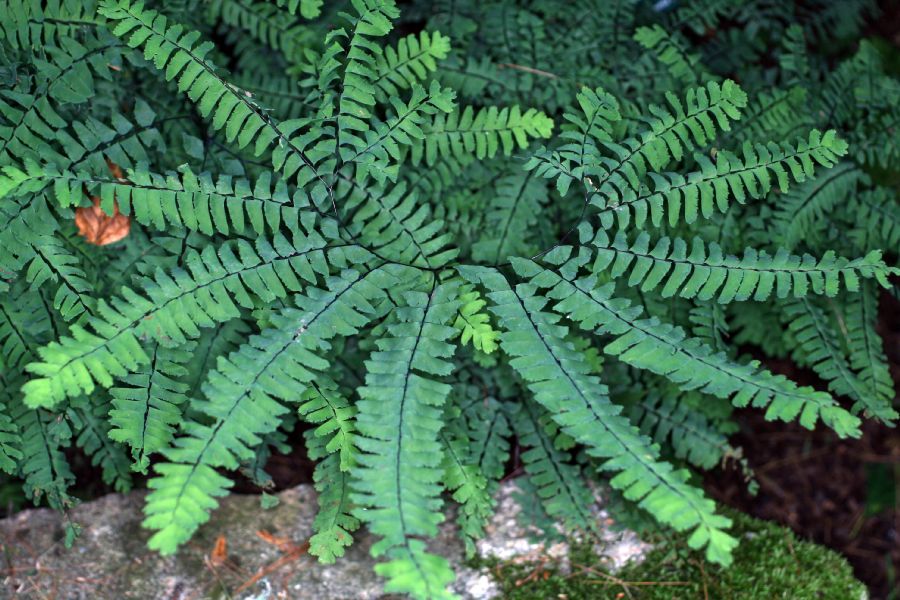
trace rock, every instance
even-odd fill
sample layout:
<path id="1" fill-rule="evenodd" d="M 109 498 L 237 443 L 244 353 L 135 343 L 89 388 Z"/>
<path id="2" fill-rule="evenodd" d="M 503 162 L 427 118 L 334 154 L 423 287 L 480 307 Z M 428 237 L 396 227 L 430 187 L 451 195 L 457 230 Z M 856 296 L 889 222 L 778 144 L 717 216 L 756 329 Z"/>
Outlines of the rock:
<path id="1" fill-rule="evenodd" d="M 279 493 L 276 507 L 262 510 L 259 496 L 232 495 L 224 499 L 211 518 L 175 556 L 163 557 L 145 547 L 150 533 L 140 527 L 144 492 L 107 496 L 74 507 L 69 516 L 84 528 L 71 550 L 63 546 L 64 526 L 62 517 L 49 509 L 26 510 L 0 522 L 0 541 L 6 561 L 0 598 L 57 598 L 69 600 L 122 599 L 158 600 L 239 599 L 243 600 L 308 599 L 383 599 L 381 579 L 372 572 L 375 561 L 368 553 L 374 538 L 361 531 L 345 556 L 332 565 L 322 565 L 303 551 L 317 507 L 313 487 L 303 485 Z M 528 540 L 527 532 L 516 523 L 515 515 L 520 509 L 513 497 L 514 485 L 506 483 L 500 491 L 497 513 L 488 528 L 488 537 L 477 545 L 484 557 L 531 560 L 539 556 L 565 562 L 567 549 L 564 543 L 548 548 Z M 465 599 L 486 600 L 497 596 L 500 590 L 487 569 L 467 568 L 463 548 L 452 519 L 447 519 L 431 548 L 450 559 L 459 575 L 452 588 Z M 614 536 L 606 553 L 640 555 L 644 549 L 631 537 Z M 221 537 L 227 550 L 213 557 L 213 550 Z"/>

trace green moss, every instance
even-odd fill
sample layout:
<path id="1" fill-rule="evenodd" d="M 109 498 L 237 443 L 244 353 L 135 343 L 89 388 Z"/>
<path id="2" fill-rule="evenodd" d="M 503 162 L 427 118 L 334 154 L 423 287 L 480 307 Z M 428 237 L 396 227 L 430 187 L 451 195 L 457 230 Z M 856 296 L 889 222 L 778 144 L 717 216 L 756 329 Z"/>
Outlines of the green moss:
<path id="1" fill-rule="evenodd" d="M 482 564 L 489 567 L 503 589 L 503 598 L 511 600 L 555 599 L 564 600 L 599 599 L 660 600 L 705 598 L 725 600 L 789 599 L 794 600 L 855 600 L 866 597 L 865 587 L 853 577 L 849 564 L 835 552 L 814 544 L 798 540 L 794 534 L 785 528 L 734 512 L 734 531 L 743 541 L 734 556 L 734 564 L 726 570 L 703 562 L 698 554 L 689 550 L 683 540 L 671 541 L 650 552 L 642 564 L 627 567 L 613 575 L 602 568 L 600 560 L 585 546 L 574 546 L 569 560 L 573 566 L 572 575 L 563 575 L 554 570 L 545 570 L 538 564 L 514 565 L 495 562 Z"/>

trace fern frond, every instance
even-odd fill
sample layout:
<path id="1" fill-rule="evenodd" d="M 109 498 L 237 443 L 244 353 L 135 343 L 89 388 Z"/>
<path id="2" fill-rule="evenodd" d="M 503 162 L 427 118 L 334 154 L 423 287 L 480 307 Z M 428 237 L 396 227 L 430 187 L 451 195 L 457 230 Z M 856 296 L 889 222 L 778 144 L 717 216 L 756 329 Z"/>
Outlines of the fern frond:
<path id="1" fill-rule="evenodd" d="M 419 35 L 411 34 L 400 39 L 395 46 L 388 46 L 383 53 L 376 56 L 377 74 L 372 84 L 379 89 L 379 99 L 385 99 L 398 96 L 401 90 L 409 89 L 415 84 L 424 82 L 437 68 L 438 62 L 446 58 L 450 50 L 450 39 L 437 32 L 420 31 Z"/>
<path id="2" fill-rule="evenodd" d="M 537 223 L 542 209 L 548 198 L 548 191 L 546 183 L 529 172 L 512 174 L 499 178 L 496 182 L 487 208 L 486 223 L 472 247 L 472 255 L 475 260 L 495 264 L 501 263 L 507 256 L 525 254 L 531 248 L 529 232 Z"/>
<path id="3" fill-rule="evenodd" d="M 809 100 L 809 95 L 805 87 L 795 86 L 786 90 L 782 89 L 761 90 L 754 96 L 743 113 L 741 121 L 722 139 L 726 141 L 732 139 L 744 141 L 761 138 L 765 139 L 777 136 L 786 136 L 793 133 L 799 125 L 807 123 L 811 128 L 813 121 L 805 114 L 806 104 Z"/>
<path id="4" fill-rule="evenodd" d="M 700 80 L 709 78 L 701 64 L 699 55 L 688 52 L 683 43 L 669 34 L 664 28 L 658 25 L 648 27 L 639 27 L 636 31 L 634 37 L 635 41 L 648 50 L 652 51 L 655 57 L 666 66 L 673 78 L 685 86 L 696 85 Z"/>
<path id="5" fill-rule="evenodd" d="M 63 48 L 46 47 L 50 60 L 34 59 L 40 76 L 33 89 L 22 88 L 0 91 L 0 159 L 6 164 L 27 159 L 41 159 L 63 164 L 67 162 L 68 150 L 60 152 L 57 144 L 70 142 L 59 134 L 70 124 L 59 114 L 63 103 L 80 104 L 95 96 L 95 75 L 109 80 L 109 65 L 120 65 L 124 46 L 116 40 L 91 38 L 83 43 L 65 37 L 62 41 Z"/>
<path id="6" fill-rule="evenodd" d="M 311 383 L 301 396 L 301 403 L 298 409 L 300 416 L 308 422 L 317 426 L 312 432 L 315 437 L 322 438 L 324 452 L 328 454 L 337 452 L 341 471 L 348 471 L 354 466 L 356 453 L 355 440 L 355 424 L 356 408 L 341 395 L 333 381 L 324 380 Z"/>
<path id="7" fill-rule="evenodd" d="M 112 427 L 108 434 L 110 439 L 130 445 L 135 470 L 143 473 L 147 472 L 151 455 L 162 451 L 169 446 L 174 436 L 176 425 L 182 422 L 182 405 L 187 399 L 188 384 L 178 380 L 189 372 L 183 366 L 189 361 L 196 346 L 195 342 L 189 342 L 179 348 L 167 348 L 154 342 L 148 352 L 150 362 L 135 373 L 122 377 L 122 385 L 111 388 L 112 407 L 109 411 L 109 420 Z"/>
<path id="8" fill-rule="evenodd" d="M 564 195 L 572 181 L 583 180 L 589 194 L 600 197 L 596 204 L 602 209 L 606 206 L 605 198 L 628 198 L 641 192 L 640 180 L 649 171 L 658 172 L 672 160 L 682 160 L 686 150 L 704 146 L 715 138 L 717 130 L 730 131 L 730 122 L 740 118 L 740 109 L 746 106 L 747 96 L 735 82 L 727 80 L 720 84 L 710 81 L 706 86 L 689 89 L 684 102 L 670 92 L 665 95 L 670 108 L 650 106 L 651 117 L 645 118 L 647 127 L 636 135 L 619 142 L 608 141 L 602 142 L 604 151 L 612 156 L 597 154 L 598 164 L 583 165 L 586 152 L 538 152 L 525 165 L 527 169 L 534 169 L 541 177 L 557 179 L 557 187 Z"/>
<path id="9" fill-rule="evenodd" d="M 680 7 L 675 12 L 669 23 L 670 30 L 688 26 L 695 34 L 703 34 L 710 29 L 714 29 L 721 18 L 731 16 L 737 6 L 742 3 L 731 0 L 696 0 Z"/>
<path id="10" fill-rule="evenodd" d="M 278 7 L 284 7 L 292 14 L 300 13 L 305 19 L 314 19 L 320 15 L 324 0 L 273 0 Z"/>
<path id="11" fill-rule="evenodd" d="M 315 488 L 319 492 L 318 501 L 319 509 L 313 522 L 313 534 L 309 540 L 309 553 L 319 558 L 319 563 L 330 564 L 344 555 L 345 549 L 353 542 L 352 533 L 359 527 L 360 521 L 352 515 L 351 492 L 351 476 L 345 469 L 341 468 L 339 455 L 332 453 L 327 456 L 316 465 L 313 475 Z"/>
<path id="12" fill-rule="evenodd" d="M 311 231 L 307 239 L 296 239 L 293 245 L 281 236 L 276 236 L 271 243 L 260 237 L 253 246 L 243 241 L 227 242 L 218 248 L 207 246 L 201 253 L 189 252 L 185 260 L 186 270 L 177 267 L 168 273 L 158 270 L 152 278 L 146 277 L 140 281 L 145 296 L 124 287 L 120 298 L 98 302 L 97 317 L 90 317 L 84 326 L 76 325 L 71 328 L 71 334 L 38 350 L 41 360 L 28 365 L 28 370 L 37 376 L 23 386 L 26 403 L 32 406 L 52 406 L 65 398 L 93 392 L 96 383 L 109 388 L 114 379 L 135 371 L 150 360 L 138 341 L 145 336 L 167 346 L 176 346 L 198 336 L 202 327 L 211 327 L 239 316 L 238 306 L 253 308 L 254 302 L 251 293 L 268 303 L 304 288 L 301 281 L 314 282 L 317 273 L 328 273 L 328 263 L 338 265 L 361 261 L 368 253 L 359 254 L 355 246 L 337 246 L 329 249 L 321 235 Z"/>
<path id="13" fill-rule="evenodd" d="M 479 160 L 495 157 L 500 150 L 507 157 L 517 148 L 522 149 L 527 147 L 530 139 L 549 138 L 554 122 L 542 112 L 531 108 L 522 113 L 518 105 L 500 108 L 492 106 L 475 111 L 472 106 L 456 110 L 447 115 L 439 114 L 423 128 L 424 132 L 421 140 L 413 143 L 411 156 L 413 164 L 422 163 L 433 166 L 440 157 L 453 156 L 459 158 L 473 155 Z"/>
<path id="14" fill-rule="evenodd" d="M 63 453 L 63 447 L 68 446 L 72 433 L 68 421 L 46 411 L 30 409 L 20 403 L 13 403 L 11 414 L 18 426 L 20 432 L 22 457 L 19 463 L 19 472 L 24 480 L 24 492 L 36 505 L 45 497 L 50 507 L 59 510 L 65 510 L 73 504 L 73 500 L 67 492 L 76 479 Z"/>
<path id="15" fill-rule="evenodd" d="M 274 431 L 288 410 L 279 400 L 294 400 L 330 364 L 319 353 L 329 348 L 328 339 L 356 333 L 376 312 L 370 301 L 380 298 L 390 276 L 381 268 L 363 276 L 348 270 L 339 277 L 328 277 L 326 289 L 308 288 L 304 294 L 295 296 L 296 307 L 285 307 L 272 317 L 272 326 L 254 336 L 226 359 L 220 360 L 216 370 L 210 374 L 204 387 L 205 401 L 194 407 L 211 420 L 211 424 L 190 423 L 181 437 L 164 454 L 169 461 L 155 466 L 156 475 L 147 485 L 153 490 L 147 499 L 144 526 L 155 531 L 149 542 L 150 547 L 170 555 L 209 517 L 208 512 L 217 505 L 215 498 L 226 494 L 232 482 L 215 468 L 237 469 L 241 460 L 253 457 L 252 446 L 261 442 L 260 436 Z"/>
<path id="16" fill-rule="evenodd" d="M 366 141 L 359 137 L 370 129 L 366 120 L 372 116 L 372 108 L 376 103 L 374 82 L 378 75 L 377 57 L 382 54 L 381 48 L 367 38 L 386 36 L 392 28 L 391 20 L 398 16 L 399 12 L 393 0 L 358 0 L 352 4 L 357 15 L 344 14 L 353 27 L 346 52 L 347 59 L 344 69 L 340 95 L 338 99 L 337 136 L 336 148 L 338 152 L 351 155 L 366 147 Z M 402 104 L 396 111 L 395 119 L 404 113 Z M 425 98 L 421 98 L 410 105 L 420 104 Z M 422 88 L 419 86 L 417 95 L 422 96 Z M 335 59 L 334 71 L 340 63 Z"/>
<path id="17" fill-rule="evenodd" d="M 108 400 L 80 399 L 69 406 L 66 412 L 73 425 L 76 445 L 84 450 L 91 458 L 92 464 L 101 468 L 102 480 L 120 493 L 127 493 L 131 488 L 132 484 L 128 458 L 122 448 L 111 441 L 110 426 L 105 419 L 111 405 Z"/>
<path id="18" fill-rule="evenodd" d="M 59 46 L 63 40 L 70 40 L 76 38 L 79 31 L 103 27 L 104 19 L 95 13 L 91 3 L 58 1 L 50 2 L 41 2 L 33 0 L 7 0 L 4 7 L 4 19 L 0 21 L 0 40 L 15 49 L 35 50 L 47 46 Z"/>
<path id="19" fill-rule="evenodd" d="M 473 460 L 472 448 L 463 428 L 450 423 L 447 431 L 440 432 L 443 451 L 443 482 L 452 497 L 460 506 L 458 518 L 460 533 L 466 548 L 466 556 L 475 556 L 475 542 L 484 536 L 484 527 L 493 513 L 494 500 L 491 495 L 488 481 L 477 464 Z M 455 408 L 449 413 L 458 417 L 459 410 Z"/>
<path id="20" fill-rule="evenodd" d="M 685 390 L 695 389 L 723 398 L 730 398 L 734 406 L 766 408 L 766 418 L 790 421 L 799 417 L 800 424 L 810 429 L 819 418 L 841 436 L 859 436 L 859 420 L 838 406 L 828 394 L 801 387 L 786 378 L 761 369 L 756 361 L 743 365 L 734 363 L 721 353 L 715 354 L 709 347 L 694 339 L 688 338 L 682 329 L 652 318 L 640 319 L 641 307 L 631 306 L 627 300 L 613 297 L 613 284 L 598 286 L 596 276 L 577 277 L 578 268 L 589 261 L 590 256 L 583 252 L 568 260 L 569 249 L 563 248 L 544 257 L 556 270 L 544 269 L 532 261 L 514 260 L 514 266 L 536 286 L 547 289 L 548 297 L 558 302 L 552 308 L 571 319 L 585 329 L 617 336 L 603 351 L 637 368 L 646 369 L 671 380 Z"/>
<path id="21" fill-rule="evenodd" d="M 255 3 L 244 0 L 220 0 L 208 4 L 208 15 L 213 20 L 219 20 L 233 27 L 239 27 L 267 46 L 282 53 L 290 63 L 297 62 L 301 57 L 303 49 L 318 40 L 318 34 L 291 18 L 275 5 L 266 3 Z"/>
<path id="22" fill-rule="evenodd" d="M 455 93 L 450 90 L 441 87 L 437 81 L 432 81 L 428 90 L 414 83 L 408 103 L 393 97 L 389 101 L 394 110 L 384 123 L 375 123 L 371 129 L 365 128 L 362 136 L 346 131 L 342 135 L 339 151 L 342 162 L 355 164 L 356 181 L 363 182 L 370 175 L 381 184 L 388 178 L 396 182 L 403 146 L 412 145 L 415 149 L 415 140 L 427 139 L 427 134 L 423 128 L 426 124 L 426 117 L 440 113 L 447 113 L 452 110 Z"/>
<path id="23" fill-rule="evenodd" d="M 812 229 L 814 224 L 851 194 L 859 182 L 867 177 L 850 162 L 844 162 L 821 176 L 807 181 L 779 199 L 772 217 L 776 240 L 787 249 L 793 249 Z"/>
<path id="24" fill-rule="evenodd" d="M 494 398 L 480 399 L 464 409 L 464 413 L 467 426 L 467 437 L 470 441 L 471 452 L 481 472 L 488 479 L 488 487 L 491 492 L 495 491 L 501 479 L 505 473 L 505 466 L 509 458 L 510 450 L 509 440 L 511 433 L 509 423 L 502 405 Z"/>
<path id="25" fill-rule="evenodd" d="M 14 287 L 8 292 L 8 300 L 0 302 L 0 354 L 5 373 L 12 373 L 19 372 L 24 363 L 34 358 L 38 344 L 33 335 L 34 331 L 33 323 L 30 318 L 39 310 L 40 298 L 38 294 L 24 286 Z"/>
<path id="26" fill-rule="evenodd" d="M 144 9 L 143 1 L 134 3 L 129 0 L 102 0 L 99 12 L 116 24 L 113 34 L 127 39 L 126 43 L 133 48 L 144 46 L 145 57 L 152 60 L 157 69 L 164 70 L 165 80 L 171 81 L 178 77 L 177 88 L 193 101 L 204 118 L 210 118 L 214 130 L 224 129 L 225 139 L 242 149 L 254 143 L 254 152 L 257 156 L 274 144 L 271 158 L 274 168 L 301 186 L 313 180 L 319 180 L 318 196 L 327 195 L 326 186 L 310 155 L 322 158 L 333 153 L 332 149 L 321 147 L 317 136 L 293 136 L 295 132 L 308 124 L 308 120 L 298 119 L 278 124 L 242 91 L 217 75 L 214 65 L 206 59 L 214 44 L 207 41 L 198 44 L 199 34 L 193 31 L 183 34 L 184 28 L 177 24 L 169 26 L 168 18 L 154 10 Z"/>
<path id="27" fill-rule="evenodd" d="M 730 449 L 727 439 L 704 417 L 680 399 L 678 394 L 666 395 L 658 392 L 632 403 L 627 409 L 630 420 L 640 427 L 641 432 L 652 437 L 657 443 L 670 443 L 676 457 L 704 469 L 710 469 L 716 466 Z"/>
<path id="28" fill-rule="evenodd" d="M 524 378 L 538 403 L 544 406 L 563 432 L 585 446 L 587 454 L 601 460 L 601 470 L 617 472 L 610 483 L 661 521 L 680 531 L 691 529 L 690 545 L 695 548 L 705 547 L 710 560 L 724 564 L 731 563 L 730 552 L 738 542 L 724 531 L 731 521 L 714 513 L 714 504 L 699 491 L 685 483 L 689 473 L 675 470 L 660 459 L 658 449 L 621 414 L 621 408 L 610 401 L 607 388 L 591 375 L 583 356 L 563 341 L 568 329 L 558 325 L 559 316 L 543 311 L 549 300 L 536 294 L 536 287 L 522 284 L 512 290 L 497 272 L 482 271 L 478 279 L 490 290 L 489 296 L 494 303 L 492 310 L 497 314 L 504 329 L 501 338 L 502 348 L 513 357 L 510 364 Z"/>
<path id="29" fill-rule="evenodd" d="M 277 232 L 282 224 L 297 223 L 300 211 L 309 208 L 309 201 L 302 192 L 289 190 L 284 181 L 265 172 L 253 182 L 246 179 L 221 176 L 215 180 L 209 173 L 194 174 L 186 165 L 177 173 L 163 175 L 140 170 L 127 170 L 127 180 L 110 179 L 56 169 L 51 165 L 37 165 L 32 163 L 26 165 L 26 177 L 53 184 L 56 198 L 63 207 L 77 206 L 89 195 L 100 196 L 102 209 L 110 215 L 117 205 L 121 213 L 132 216 L 140 223 L 164 231 L 170 227 L 182 227 L 209 235 L 219 233 L 245 235 L 251 232 L 261 235 L 266 231 Z"/>
<path id="30" fill-rule="evenodd" d="M 579 529 L 588 531 L 595 527 L 594 518 L 591 514 L 589 508 L 592 502 L 592 495 L 581 479 L 579 469 L 571 463 L 569 454 L 555 447 L 552 440 L 543 429 L 540 422 L 538 409 L 527 402 L 524 406 L 516 405 L 509 417 L 521 445 L 527 448 L 521 455 L 525 470 L 536 489 L 536 493 L 549 516 L 562 521 L 571 530 Z"/>
<path id="31" fill-rule="evenodd" d="M 689 320 L 691 324 L 691 331 L 695 337 L 699 339 L 716 351 L 725 351 L 727 347 L 725 340 L 729 331 L 729 325 L 726 318 L 724 307 L 719 303 L 710 301 L 700 302 L 695 301 L 694 306 L 690 309 Z"/>
<path id="32" fill-rule="evenodd" d="M 381 538 L 371 549 L 374 556 L 385 555 L 389 561 L 376 566 L 376 571 L 387 579 L 385 591 L 411 594 L 418 598 L 452 598 L 445 588 L 454 578 L 446 558 L 428 553 L 420 536 L 433 537 L 443 517 L 440 513 L 441 465 L 442 455 L 439 441 L 442 407 L 450 390 L 449 385 L 433 378 L 451 374 L 452 366 L 446 359 L 453 355 L 453 346 L 447 342 L 456 332 L 448 324 L 458 310 L 457 284 L 438 284 L 429 292 L 406 292 L 404 305 L 394 310 L 398 321 L 388 326 L 388 335 L 377 342 L 378 349 L 367 362 L 366 385 L 359 389 L 358 446 L 362 450 L 354 470 L 354 501 L 362 507 L 357 516 L 367 523 L 370 531 Z"/>
<path id="33" fill-rule="evenodd" d="M 492 353 L 497 347 L 498 334 L 491 325 L 489 315 L 481 310 L 486 306 L 487 302 L 483 300 L 479 292 L 470 286 L 466 286 L 459 295 L 460 305 L 453 325 L 461 334 L 460 344 L 464 346 L 471 341 L 473 347 L 486 354 Z"/>
<path id="34" fill-rule="evenodd" d="M 382 255 L 391 256 L 400 263 L 430 269 L 445 265 L 459 254 L 459 249 L 451 246 L 452 234 L 446 230 L 444 220 L 433 218 L 429 206 L 419 201 L 418 195 L 403 182 L 386 187 L 376 186 L 362 186 L 351 180 L 342 180 L 341 186 L 337 189 L 336 196 L 343 199 L 343 209 L 354 224 L 352 231 L 361 244 Z M 342 189 L 345 184 L 350 187 Z"/>
<path id="35" fill-rule="evenodd" d="M 701 154 L 694 157 L 700 169 L 685 175 L 677 173 L 651 173 L 652 187 L 643 187 L 639 190 L 625 190 L 623 195 L 617 195 L 611 191 L 592 194 L 590 202 L 596 209 L 601 225 L 609 229 L 616 221 L 621 229 L 629 226 L 642 227 L 649 216 L 653 226 L 661 226 L 664 215 L 668 215 L 668 223 L 673 226 L 681 219 L 691 225 L 700 216 L 708 220 L 717 210 L 724 213 L 728 208 L 731 197 L 743 205 L 748 198 L 757 199 L 764 198 L 776 186 L 785 193 L 791 188 L 791 180 L 801 183 L 813 177 L 816 164 L 829 168 L 847 151 L 847 143 L 836 137 L 834 130 L 822 134 L 814 129 L 806 140 L 801 140 L 796 145 L 771 143 L 767 145 L 745 143 L 740 157 L 725 150 L 716 152 L 715 163 Z"/>
<path id="36" fill-rule="evenodd" d="M 65 320 L 72 321 L 85 314 L 92 315 L 96 302 L 90 295 L 92 287 L 85 277 L 84 271 L 80 268 L 78 259 L 66 250 L 55 237 L 46 236 L 32 246 L 35 255 L 28 267 L 25 277 L 35 290 L 48 281 L 58 285 L 53 301 L 53 306 Z"/>
<path id="37" fill-rule="evenodd" d="M 742 257 L 725 254 L 716 242 L 705 243 L 696 237 L 689 243 L 680 238 L 661 237 L 652 247 L 650 235 L 642 231 L 631 244 L 622 231 L 611 240 L 601 229 L 592 240 L 596 256 L 590 270 L 595 273 L 608 270 L 611 277 L 618 278 L 628 273 L 626 284 L 630 287 L 640 286 L 640 291 L 651 291 L 663 286 L 659 293 L 664 297 L 678 296 L 706 301 L 717 297 L 719 303 L 766 300 L 774 292 L 779 299 L 790 295 L 799 298 L 811 293 L 834 297 L 840 291 L 842 278 L 846 289 L 858 292 L 861 278 L 874 278 L 886 287 L 888 277 L 892 271 L 881 259 L 881 251 L 873 251 L 864 257 L 850 260 L 828 251 L 819 260 L 809 255 L 793 255 L 781 248 L 773 255 L 747 247 Z"/>
<path id="38" fill-rule="evenodd" d="M 13 475 L 17 473 L 17 466 L 24 456 L 20 449 L 22 440 L 20 436 L 19 427 L 16 420 L 7 412 L 7 408 L 4 404 L 0 404 L 0 470 Z"/>
<path id="39" fill-rule="evenodd" d="M 844 321 L 847 329 L 846 333 L 850 364 L 870 397 L 870 402 L 877 406 L 891 406 L 896 396 L 893 383 L 884 349 L 884 343 L 876 328 L 878 317 L 878 287 L 863 281 L 862 289 L 851 297 L 844 313 Z M 881 412 L 890 414 L 889 410 L 881 409 Z"/>
<path id="40" fill-rule="evenodd" d="M 847 357 L 842 350 L 839 338 L 825 310 L 808 298 L 787 302 L 784 307 L 784 315 L 787 326 L 796 339 L 797 344 L 792 354 L 793 358 L 801 364 L 807 365 L 829 383 L 829 389 L 835 394 L 847 396 L 854 400 L 854 411 L 865 410 L 867 414 L 888 422 L 900 416 L 891 406 L 893 397 L 883 393 L 883 388 L 879 389 L 879 393 L 872 393 L 852 370 Z M 854 336 L 860 336 L 858 330 Z"/>
<path id="41" fill-rule="evenodd" d="M 850 235 L 857 243 L 858 247 L 865 249 L 876 247 L 889 248 L 897 248 L 900 244 L 900 207 L 895 199 L 895 192 L 887 188 L 880 187 L 872 190 L 852 195 L 845 207 L 843 221 L 855 226 Z"/>

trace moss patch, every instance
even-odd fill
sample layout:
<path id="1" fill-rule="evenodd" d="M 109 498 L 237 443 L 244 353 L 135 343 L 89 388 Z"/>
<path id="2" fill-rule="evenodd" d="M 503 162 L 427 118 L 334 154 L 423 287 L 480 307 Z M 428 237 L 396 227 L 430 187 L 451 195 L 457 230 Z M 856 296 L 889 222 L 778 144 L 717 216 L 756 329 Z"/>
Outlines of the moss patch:
<path id="1" fill-rule="evenodd" d="M 700 555 L 688 549 L 682 538 L 671 540 L 650 553 L 641 565 L 627 566 L 613 576 L 599 564 L 603 564 L 589 547 L 574 545 L 570 557 L 573 574 L 565 575 L 539 564 L 516 565 L 494 561 L 481 564 L 489 567 L 503 590 L 503 598 L 514 600 L 554 599 L 563 600 L 601 599 L 632 600 L 671 600 L 675 598 L 736 600 L 779 599 L 804 600 L 856 600 L 867 597 L 864 585 L 854 578 L 846 560 L 834 552 L 818 545 L 798 540 L 788 529 L 733 512 L 735 535 L 740 537 L 741 543 L 734 556 L 734 565 L 725 570 L 703 562 Z"/>

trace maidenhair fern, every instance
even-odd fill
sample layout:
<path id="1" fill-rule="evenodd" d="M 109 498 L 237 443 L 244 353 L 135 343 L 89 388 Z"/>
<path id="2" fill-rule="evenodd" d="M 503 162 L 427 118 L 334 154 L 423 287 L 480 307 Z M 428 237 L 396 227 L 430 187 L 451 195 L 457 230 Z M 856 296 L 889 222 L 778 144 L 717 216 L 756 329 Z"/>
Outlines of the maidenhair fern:
<path id="1" fill-rule="evenodd" d="M 8 2 L 0 28 L 0 376 L 0 476 L 22 479 L 27 496 L 64 512 L 75 503 L 66 449 L 79 447 L 116 491 L 130 489 L 134 470 L 149 476 L 145 511 L 150 547 L 170 555 L 188 541 L 232 487 L 237 470 L 266 487 L 265 461 L 274 449 L 305 444 L 320 502 L 308 548 L 323 563 L 341 559 L 360 526 L 371 532 L 386 590 L 419 598 L 450 598 L 454 572 L 430 544 L 452 503 L 468 553 L 483 534 L 511 460 L 535 511 L 587 536 L 597 535 L 593 482 L 603 482 L 660 524 L 682 532 L 709 560 L 726 566 L 738 541 L 693 472 L 743 455 L 728 442 L 735 407 L 764 411 L 766 417 L 858 437 L 862 418 L 896 421 L 895 392 L 877 325 L 880 293 L 898 273 L 897 118 L 900 90 L 873 43 L 823 56 L 815 52 L 839 25 L 843 41 L 858 37 L 868 2 L 843 2 L 819 11 L 755 2 L 412 2 L 400 7 L 393 0 L 180 2 L 15 0 Z M 801 386 L 737 352 L 739 344 L 793 360 L 820 375 L 820 387 Z M 107 245 L 83 232 L 87 218 L 104 228 L 116 213 L 125 238 Z"/>

